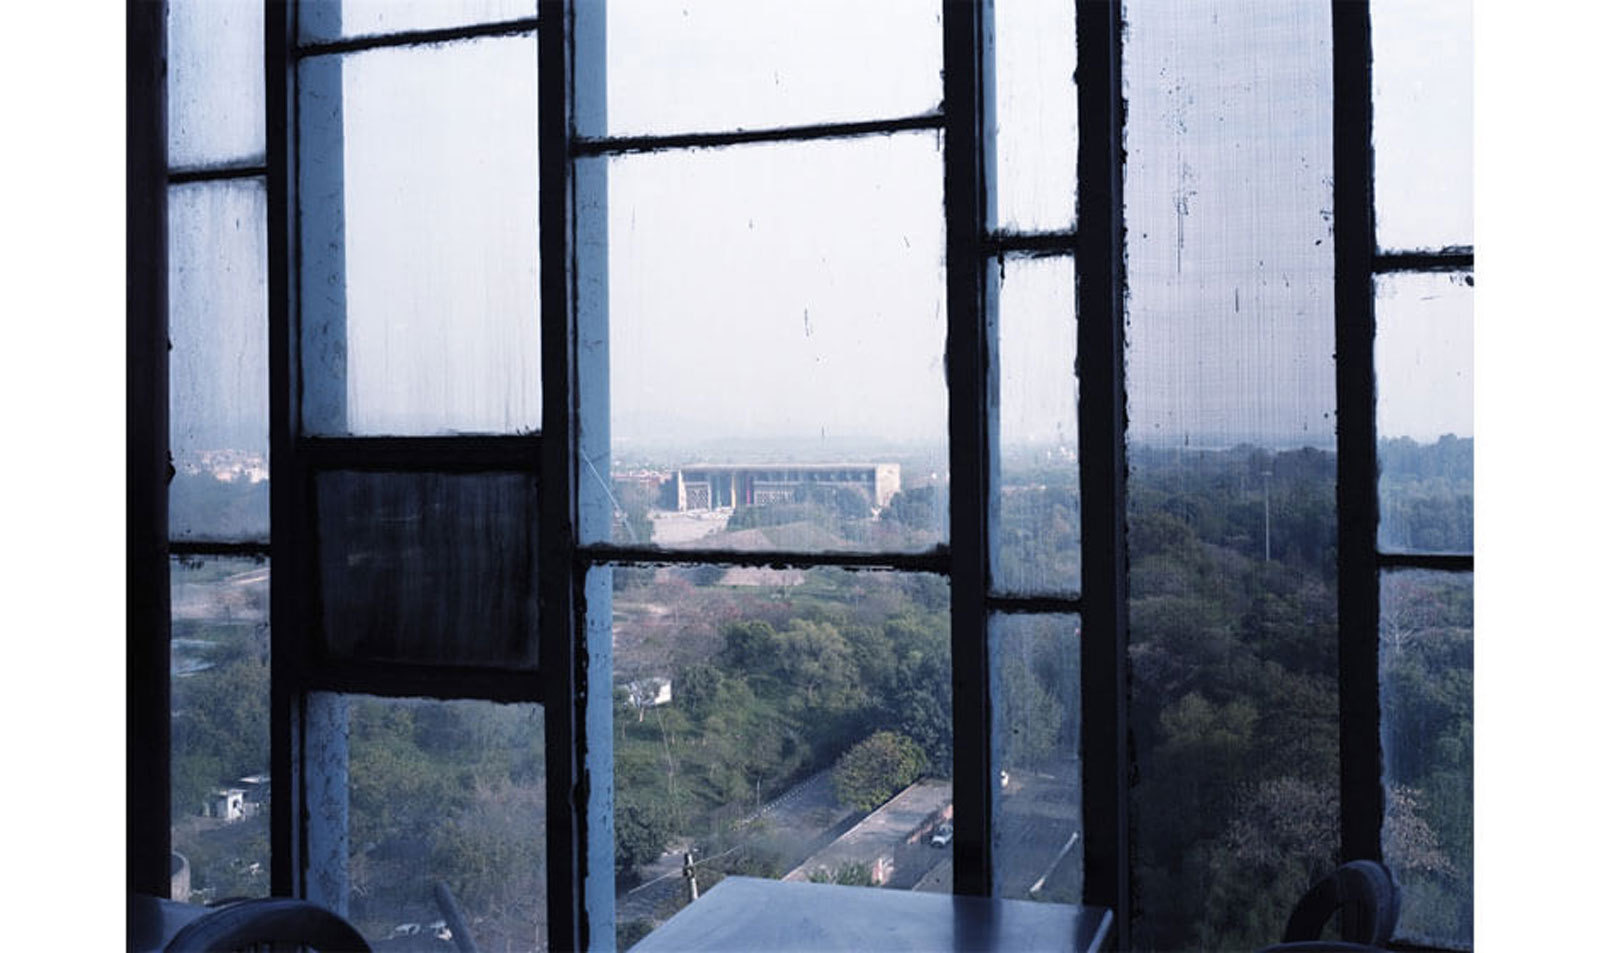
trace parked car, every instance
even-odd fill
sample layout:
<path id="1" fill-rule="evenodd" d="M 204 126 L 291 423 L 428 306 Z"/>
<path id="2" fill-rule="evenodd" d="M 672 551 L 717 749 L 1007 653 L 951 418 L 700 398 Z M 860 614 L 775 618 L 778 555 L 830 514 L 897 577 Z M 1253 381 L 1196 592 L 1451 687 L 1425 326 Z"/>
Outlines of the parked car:
<path id="1" fill-rule="evenodd" d="M 949 823 L 945 823 L 939 825 L 930 836 L 928 842 L 930 846 L 940 848 L 948 846 L 953 838 L 953 825 Z"/>

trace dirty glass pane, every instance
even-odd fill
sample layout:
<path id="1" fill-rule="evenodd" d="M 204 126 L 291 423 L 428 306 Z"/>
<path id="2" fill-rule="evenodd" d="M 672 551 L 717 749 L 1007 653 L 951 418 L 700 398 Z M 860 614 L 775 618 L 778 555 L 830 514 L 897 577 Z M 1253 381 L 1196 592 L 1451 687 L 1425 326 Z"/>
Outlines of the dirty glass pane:
<path id="1" fill-rule="evenodd" d="M 887 0 L 866 4 L 850 0 L 752 3 L 747 0 L 682 0 L 670 4 L 648 0 L 613 0 L 577 5 L 578 31 L 583 36 L 585 18 L 604 16 L 606 104 L 603 111 L 581 110 L 586 123 L 604 117 L 607 124 L 579 127 L 580 135 L 631 135 L 721 131 L 894 118 L 933 112 L 942 100 L 942 41 L 940 4 L 934 0 Z"/>
<path id="2" fill-rule="evenodd" d="M 1374 179 L 1378 246 L 1388 250 L 1426 249 L 1473 244 L 1473 5 L 1455 0 L 1390 0 L 1372 4 Z"/>
<path id="3" fill-rule="evenodd" d="M 534 704 L 499 704 L 486 701 L 376 698 L 368 696 L 320 696 L 338 702 L 335 716 L 347 726 L 347 737 L 336 737 L 311 770 L 323 769 L 345 813 L 341 876 L 346 882 L 344 914 L 378 950 L 543 950 L 548 949 L 545 755 L 542 707 Z M 448 920 L 440 897 L 447 893 L 461 911 L 461 922 Z"/>
<path id="4" fill-rule="evenodd" d="M 304 426 L 316 434 L 437 434 L 457 432 L 528 432 L 539 427 L 540 381 L 538 290 L 535 39 L 529 36 L 311 58 L 300 64 L 300 151 Z"/>
<path id="5" fill-rule="evenodd" d="M 168 189 L 170 439 L 174 474 L 169 484 L 169 533 L 172 539 L 265 540 L 269 535 L 267 314 L 265 213 L 267 189 L 260 178 L 172 186 Z"/>
<path id="6" fill-rule="evenodd" d="M 1140 782 L 1133 789 L 1135 890 L 1144 904 L 1132 922 L 1135 946 L 1149 950 L 1254 949 L 1279 940 L 1285 916 L 1305 889 L 1339 862 L 1339 810 L 1335 409 L 1332 207 L 1332 86 L 1330 5 L 1320 0 L 1128 0 L 1126 33 L 1128 301 L 1130 721 Z"/>
<path id="7" fill-rule="evenodd" d="M 825 550 L 922 550 L 946 538 L 948 481 L 941 150 L 931 133 L 588 160 L 609 163 L 609 352 L 611 459 L 589 461 L 586 479 L 608 474 L 617 517 L 613 540 L 678 548 Z M 606 328 L 605 315 L 589 311 L 586 326 Z M 600 361 L 606 351 L 584 348 L 586 358 Z M 600 308 L 581 294 L 578 307 Z"/>
<path id="8" fill-rule="evenodd" d="M 298 21 L 300 41 L 305 43 L 418 30 L 439 29 L 528 18 L 537 15 L 538 0 L 300 0 Z"/>
<path id="9" fill-rule="evenodd" d="M 1470 274 L 1384 274 L 1375 278 L 1377 332 L 1375 346 L 1379 480 L 1379 547 L 1390 552 L 1469 553 L 1473 551 L 1474 519 L 1473 286 Z"/>
<path id="10" fill-rule="evenodd" d="M 258 163 L 265 161 L 264 4 L 249 2 L 216 2 L 212 0 L 167 0 L 168 165 L 177 168 Z"/>
<path id="11" fill-rule="evenodd" d="M 314 482 L 323 639 L 331 656 L 422 663 L 532 667 L 537 663 L 537 504 L 533 476 L 519 473 L 375 473 L 342 471 L 319 474 Z"/>
<path id="12" fill-rule="evenodd" d="M 615 566 L 612 585 L 613 723 L 619 949 L 631 945 L 688 902 L 683 853 L 692 851 L 701 892 L 728 875 L 950 891 L 950 846 L 932 835 L 950 818 L 950 730 L 949 582 L 934 575 L 698 565 L 693 567 Z"/>
<path id="13" fill-rule="evenodd" d="M 1397 936 L 1427 945 L 1470 950 L 1473 938 L 1473 641 L 1473 574 L 1404 570 L 1384 573 L 1381 586 L 1380 679 L 1382 739 L 1387 800 L 1383 836 L 1384 858 L 1404 890 Z"/>
<path id="14" fill-rule="evenodd" d="M 1080 619 L 1073 615 L 995 615 L 989 623 L 990 678 L 995 710 L 992 744 L 999 785 L 994 826 L 995 897 L 1076 904 L 1082 901 L 1083 867 L 1080 744 L 1081 718 Z"/>
<path id="15" fill-rule="evenodd" d="M 1003 0 L 994 8 L 996 202 L 996 225 L 1008 231 L 1068 230 L 1076 224 L 1077 94 L 1074 77 L 1076 53 L 1075 6 L 1068 0 Z"/>
<path id="16" fill-rule="evenodd" d="M 1075 596 L 1081 589 L 1081 553 L 1077 426 L 1076 325 L 1073 258 L 1067 257 L 1012 259 L 995 266 L 999 283 L 998 324 L 1000 389 L 998 492 L 998 514 L 992 525 L 992 577 L 995 590 L 1014 594 Z"/>
<path id="17" fill-rule="evenodd" d="M 206 557 L 174 559 L 171 564 L 171 830 L 173 857 L 172 900 L 204 904 L 229 897 L 266 896 L 270 891 L 269 595 L 271 570 L 265 558 Z"/>

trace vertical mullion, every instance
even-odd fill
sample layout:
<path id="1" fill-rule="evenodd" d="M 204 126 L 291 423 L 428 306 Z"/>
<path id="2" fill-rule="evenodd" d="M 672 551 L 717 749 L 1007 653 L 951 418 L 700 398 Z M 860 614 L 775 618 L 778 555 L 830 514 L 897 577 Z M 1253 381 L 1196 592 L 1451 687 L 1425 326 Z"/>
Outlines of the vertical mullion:
<path id="1" fill-rule="evenodd" d="M 992 786 L 989 737 L 990 713 L 985 597 L 988 589 L 988 518 L 993 406 L 987 375 L 994 341 L 985 301 L 987 268 L 982 248 L 987 212 L 983 154 L 984 111 L 982 77 L 985 2 L 946 0 L 943 16 L 946 252 L 948 333 L 945 358 L 949 400 L 952 713 L 954 815 L 959 818 L 953 846 L 954 893 L 985 896 L 992 892 Z"/>
<path id="2" fill-rule="evenodd" d="M 274 543 L 273 573 L 277 576 L 270 594 L 270 775 L 278 780 L 271 801 L 270 853 L 272 894 L 280 896 L 304 896 L 302 808 L 304 802 L 300 761 L 302 713 L 297 678 L 305 597 L 302 591 L 309 581 L 302 568 L 304 481 L 295 449 L 296 383 L 291 317 L 294 312 L 291 296 L 296 272 L 293 180 L 294 80 L 291 56 L 294 40 L 295 12 L 293 0 L 268 0 L 265 13 L 265 104 L 267 163 L 269 443 L 273 476 L 270 486 L 270 538 Z"/>
<path id="3" fill-rule="evenodd" d="M 127 6 L 127 336 L 126 419 L 127 435 L 127 632 L 127 767 L 126 840 L 127 885 L 129 892 L 164 897 L 170 892 L 170 683 L 169 679 L 170 569 L 168 554 L 169 397 L 166 166 L 167 133 L 165 71 L 165 3 L 128 1 Z"/>
<path id="4" fill-rule="evenodd" d="M 1113 908 L 1116 916 L 1117 949 L 1130 946 L 1131 874 L 1129 833 L 1127 692 L 1126 399 L 1124 376 L 1124 344 L 1123 103 L 1121 77 L 1122 14 L 1119 2 L 1078 0 L 1076 8 L 1080 139 L 1078 158 L 1079 206 L 1076 272 L 1078 325 L 1079 425 L 1083 566 L 1081 662 L 1083 745 L 1082 811 L 1084 838 L 1084 902 Z"/>
<path id="5" fill-rule="evenodd" d="M 547 889 L 548 943 L 551 950 L 582 950 L 596 946 L 585 911 L 585 890 L 590 881 L 586 845 L 589 828 L 583 700 L 583 654 L 573 556 L 576 531 L 575 402 L 572 389 L 576 319 L 572 289 L 572 168 L 570 159 L 573 3 L 569 0 L 542 0 L 539 11 L 538 50 L 538 117 L 540 301 L 543 400 L 540 553 L 540 667 L 545 689 Z"/>
<path id="6" fill-rule="evenodd" d="M 1342 859 L 1381 858 L 1381 828 L 1383 812 L 1382 757 L 1379 717 L 1377 520 L 1378 516 L 1374 363 L 1375 320 L 1372 285 L 1375 245 L 1373 191 L 1371 34 L 1369 5 L 1363 0 L 1332 0 L 1335 291 L 1337 376 L 1339 683 L 1340 692 L 1341 848 Z"/>

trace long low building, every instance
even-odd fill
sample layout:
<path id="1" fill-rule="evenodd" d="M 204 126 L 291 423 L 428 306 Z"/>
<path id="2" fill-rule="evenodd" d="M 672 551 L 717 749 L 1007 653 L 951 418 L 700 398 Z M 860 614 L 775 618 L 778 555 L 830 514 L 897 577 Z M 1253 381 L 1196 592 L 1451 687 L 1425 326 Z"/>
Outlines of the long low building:
<path id="1" fill-rule="evenodd" d="M 869 504 L 877 509 L 886 506 L 900 488 L 900 465 L 896 463 L 827 463 L 767 465 L 722 464 L 690 466 L 675 470 L 667 488 L 667 497 L 679 511 L 767 505 L 792 501 L 802 487 L 810 486 L 849 489 L 862 494 Z"/>

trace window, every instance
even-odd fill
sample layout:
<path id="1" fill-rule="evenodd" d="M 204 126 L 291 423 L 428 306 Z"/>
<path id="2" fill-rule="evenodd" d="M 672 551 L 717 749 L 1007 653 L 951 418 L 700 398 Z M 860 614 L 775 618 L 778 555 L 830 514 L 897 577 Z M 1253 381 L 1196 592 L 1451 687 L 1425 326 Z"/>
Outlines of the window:
<path id="1" fill-rule="evenodd" d="M 169 754 L 131 789 L 129 858 L 135 890 L 170 891 L 169 851 L 186 856 L 190 895 L 304 895 L 344 911 L 374 940 L 432 921 L 441 893 L 458 898 L 488 941 L 542 949 L 632 944 L 681 903 L 684 853 L 701 888 L 729 872 L 1111 906 L 1121 947 L 1251 946 L 1271 940 L 1299 889 L 1342 857 L 1385 857 L 1418 902 L 1401 922 L 1407 942 L 1471 946 L 1471 239 L 1458 192 L 1420 198 L 1407 158 L 1460 131 L 1409 120 L 1420 98 L 1463 88 L 1455 58 L 1411 62 L 1397 37 L 1462 21 L 1417 5 L 1051 2 L 820 4 L 561 2 L 207 4 L 172 0 L 129 21 L 155 77 L 165 35 L 171 84 L 142 100 L 172 143 L 161 161 L 132 142 L 130 214 L 160 236 L 130 315 L 130 370 L 159 401 L 129 440 L 150 522 L 130 523 L 130 548 L 160 557 L 132 586 L 130 738 Z"/>

